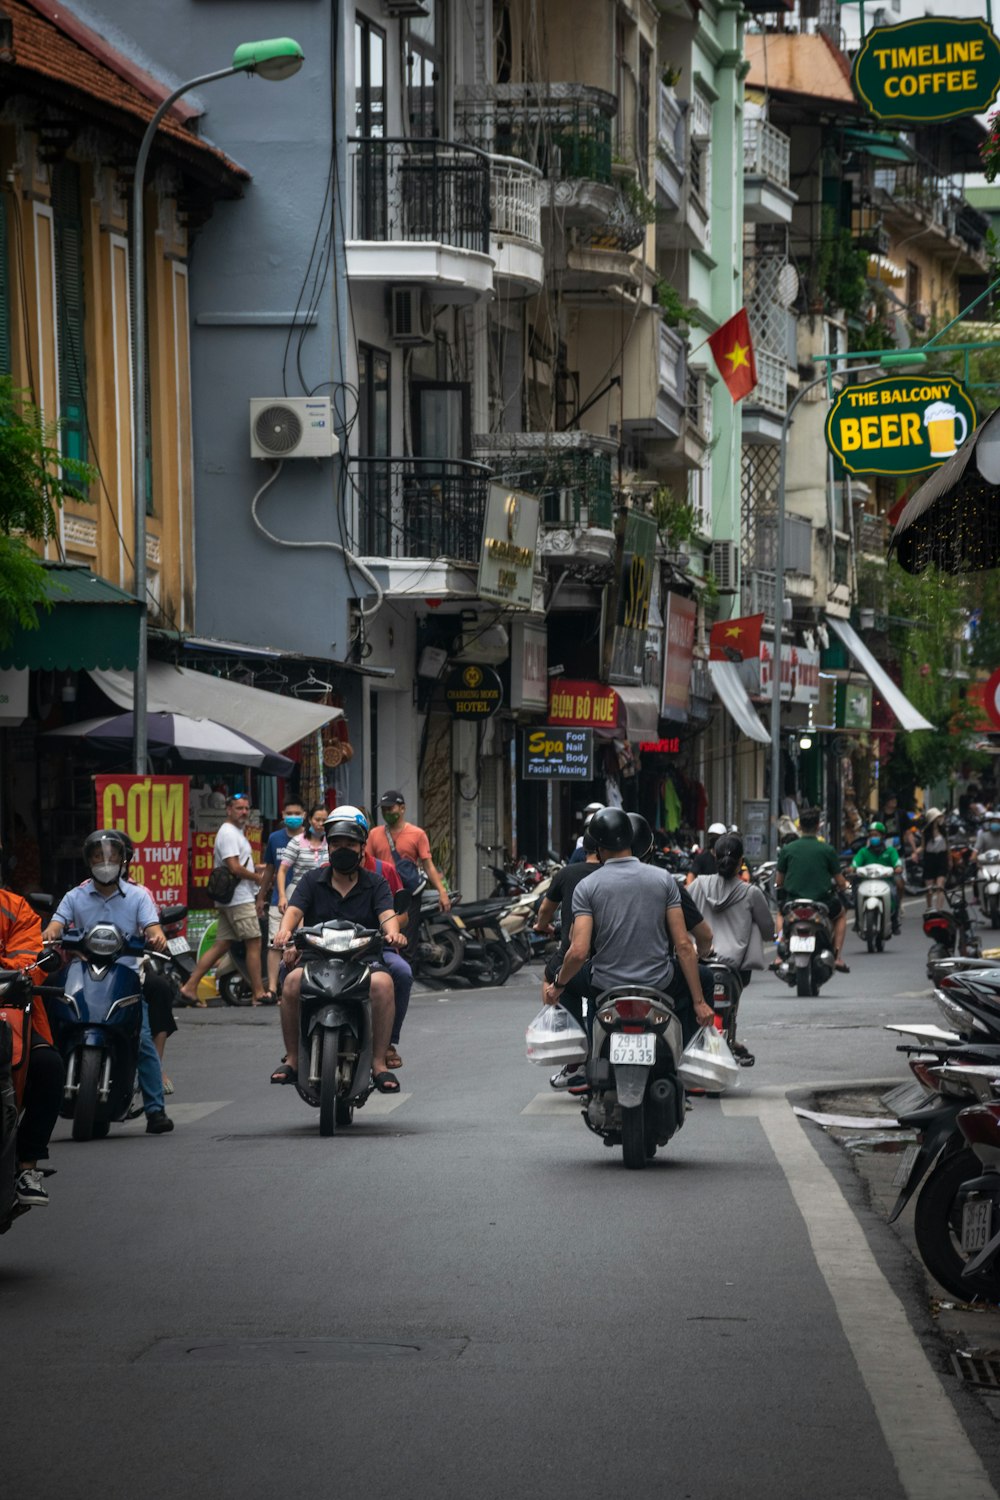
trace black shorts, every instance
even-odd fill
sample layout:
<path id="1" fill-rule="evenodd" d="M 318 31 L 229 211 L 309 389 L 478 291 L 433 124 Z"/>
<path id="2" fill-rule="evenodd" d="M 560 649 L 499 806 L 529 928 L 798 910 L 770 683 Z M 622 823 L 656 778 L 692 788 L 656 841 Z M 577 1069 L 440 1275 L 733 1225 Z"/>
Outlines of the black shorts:
<path id="1" fill-rule="evenodd" d="M 169 980 L 159 976 L 147 975 L 143 987 L 143 995 L 146 1002 L 151 1032 L 154 1037 L 161 1033 L 172 1035 L 178 1028 L 173 1015 L 173 1004 L 174 992 Z"/>
<path id="2" fill-rule="evenodd" d="M 925 852 L 923 856 L 923 876 L 926 883 L 940 878 L 944 878 L 948 875 L 949 861 L 949 855 L 947 851 L 939 852 Z"/>

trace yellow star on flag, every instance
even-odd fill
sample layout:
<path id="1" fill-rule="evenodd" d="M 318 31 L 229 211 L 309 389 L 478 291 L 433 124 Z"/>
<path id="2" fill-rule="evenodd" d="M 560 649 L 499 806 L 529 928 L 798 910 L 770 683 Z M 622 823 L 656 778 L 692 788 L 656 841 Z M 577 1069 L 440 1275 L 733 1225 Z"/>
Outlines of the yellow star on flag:
<path id="1" fill-rule="evenodd" d="M 742 626 L 737 625 L 735 626 L 729 626 L 725 631 L 725 636 L 730 637 L 739 638 L 742 634 Z"/>
<path id="2" fill-rule="evenodd" d="M 737 343 L 732 350 L 727 353 L 726 357 L 731 363 L 731 373 L 742 366 L 749 368 L 748 353 L 748 348 Z"/>

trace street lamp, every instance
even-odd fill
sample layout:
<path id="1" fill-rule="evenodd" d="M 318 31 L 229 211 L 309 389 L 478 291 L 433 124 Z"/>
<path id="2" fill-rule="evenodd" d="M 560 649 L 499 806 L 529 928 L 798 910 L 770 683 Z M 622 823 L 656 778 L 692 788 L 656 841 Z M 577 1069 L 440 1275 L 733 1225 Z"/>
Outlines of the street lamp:
<path id="1" fill-rule="evenodd" d="M 231 66 L 190 80 L 172 92 L 157 109 L 146 127 L 136 160 L 133 189 L 132 239 L 132 282 L 134 313 L 134 337 L 132 410 L 133 414 L 134 558 L 134 588 L 140 604 L 138 659 L 134 676 L 134 768 L 137 775 L 145 774 L 147 758 L 147 671 L 146 458 L 145 391 L 147 355 L 146 346 L 143 190 L 147 161 L 159 124 L 176 101 L 190 90 L 239 73 L 256 74 L 269 81 L 281 81 L 299 71 L 305 58 L 300 45 L 288 37 L 243 44 L 236 49 Z"/>

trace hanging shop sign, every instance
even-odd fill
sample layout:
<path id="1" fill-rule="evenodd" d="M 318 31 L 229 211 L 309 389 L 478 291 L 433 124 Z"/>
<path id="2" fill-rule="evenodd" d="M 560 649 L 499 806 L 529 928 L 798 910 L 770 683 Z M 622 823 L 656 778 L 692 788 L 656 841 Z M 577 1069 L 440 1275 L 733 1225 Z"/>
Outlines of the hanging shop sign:
<path id="1" fill-rule="evenodd" d="M 653 754 L 676 755 L 680 753 L 680 737 L 673 737 L 639 742 L 638 749 L 641 754 Z"/>
<path id="2" fill-rule="evenodd" d="M 815 704 L 819 702 L 819 680 L 820 652 L 802 647 L 783 645 L 781 653 L 781 680 L 780 697 L 782 701 L 800 703 Z M 772 643 L 762 639 L 760 643 L 760 694 L 768 699 L 772 691 L 771 665 L 773 657 Z"/>
<path id="3" fill-rule="evenodd" d="M 136 883 L 146 887 L 158 907 L 177 904 L 188 905 L 189 776 L 160 776 L 100 775 L 94 777 L 98 827 L 124 832 L 132 842 L 134 853 L 128 873 Z"/>
<path id="4" fill-rule="evenodd" d="M 512 710 L 536 710 L 544 712 L 548 706 L 549 683 L 547 668 L 547 630 L 544 622 L 534 623 L 523 618 L 512 621 L 511 638 L 511 695 L 510 706 Z"/>
<path id="5" fill-rule="evenodd" d="M 457 667 L 445 678 L 444 687 L 445 700 L 453 718 L 465 720 L 482 720 L 491 717 L 502 704 L 502 684 L 496 672 L 492 668 L 469 664 Z"/>
<path id="6" fill-rule="evenodd" d="M 877 119 L 925 123 L 984 113 L 991 104 L 1000 86 L 1000 43 L 985 20 L 931 17 L 873 29 L 864 40 L 853 64 L 852 81 L 855 93 Z"/>
<path id="7" fill-rule="evenodd" d="M 524 780 L 551 779 L 589 781 L 593 779 L 593 732 L 588 729 L 552 725 L 524 731 L 521 776 Z"/>
<path id="8" fill-rule="evenodd" d="M 619 536 L 614 619 L 607 676 L 610 682 L 633 686 L 642 683 L 653 574 L 658 531 L 655 519 L 639 511 L 629 510 Z"/>
<path id="9" fill-rule="evenodd" d="M 614 730 L 618 720 L 618 695 L 613 688 L 601 683 L 582 680 L 555 679 L 550 682 L 549 703 L 549 721 L 553 724 L 598 728 L 609 732 Z"/>
<path id="10" fill-rule="evenodd" d="M 538 498 L 494 484 L 489 489 L 483 532 L 477 590 L 480 597 L 513 608 L 531 609 L 533 581 L 537 552 L 540 511 Z"/>
<path id="11" fill-rule="evenodd" d="M 872 686 L 870 682 L 853 681 L 846 683 L 838 683 L 836 687 L 836 722 L 838 728 L 861 730 L 870 730 L 872 723 Z"/>
<path id="12" fill-rule="evenodd" d="M 827 446 L 851 473 L 896 475 L 911 474 L 938 466 L 954 455 L 978 423 L 974 404 L 961 382 L 946 376 L 896 377 L 853 386 L 841 391 L 831 408 L 826 423 Z"/>
<path id="13" fill-rule="evenodd" d="M 665 597 L 665 630 L 666 648 L 664 652 L 660 704 L 660 717 L 686 721 L 690 711 L 690 693 L 697 612 L 695 600 L 670 592 Z"/>

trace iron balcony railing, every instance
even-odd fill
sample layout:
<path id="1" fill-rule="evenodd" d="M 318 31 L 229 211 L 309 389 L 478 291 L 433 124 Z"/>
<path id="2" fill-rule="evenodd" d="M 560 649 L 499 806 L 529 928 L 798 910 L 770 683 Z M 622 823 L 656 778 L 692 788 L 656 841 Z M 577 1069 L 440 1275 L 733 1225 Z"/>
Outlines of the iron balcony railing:
<path id="1" fill-rule="evenodd" d="M 516 158 L 491 155 L 489 159 L 490 167 L 490 226 L 493 235 L 501 240 L 515 238 L 541 248 L 541 203 L 540 184 L 542 175 L 539 169 Z"/>
<path id="2" fill-rule="evenodd" d="M 350 469 L 356 500 L 357 524 L 352 542 L 353 549 L 368 557 L 429 559 L 446 558 L 478 565 L 491 471 L 488 466 L 466 460 L 390 457 L 351 458 Z"/>
<path id="3" fill-rule="evenodd" d="M 612 458 L 615 445 L 582 432 L 554 433 L 513 433 L 476 436 L 473 449 L 492 466 L 497 482 L 539 496 L 543 525 L 555 528 L 596 528 L 613 529 L 615 504 L 612 482 Z"/>
<path id="4" fill-rule="evenodd" d="M 612 142 L 617 103 L 615 97 L 600 89 L 577 83 L 531 83 L 464 86 L 457 91 L 455 110 L 456 133 L 484 151 L 517 158 L 539 168 L 545 178 L 558 181 L 585 179 L 610 185 L 612 178 Z"/>
<path id="5" fill-rule="evenodd" d="M 790 138 L 764 119 L 745 119 L 743 129 L 744 172 L 746 176 L 760 176 L 787 190 L 790 184 L 789 166 Z"/>
<path id="6" fill-rule="evenodd" d="M 433 242 L 488 254 L 490 229 L 490 163 L 487 154 L 476 147 L 432 139 L 377 138 L 356 138 L 351 144 L 351 168 L 352 238 L 364 241 L 387 242 Z"/>
<path id="7" fill-rule="evenodd" d="M 742 582 L 743 586 L 743 606 L 746 613 L 754 614 L 761 613 L 773 626 L 775 606 L 775 572 L 758 568 L 744 569 Z"/>
<path id="8" fill-rule="evenodd" d="M 754 356 L 757 374 L 757 385 L 747 398 L 747 405 L 763 407 L 777 414 L 784 414 L 787 406 L 787 366 L 783 359 L 762 349 L 757 349 Z"/>
<path id="9" fill-rule="evenodd" d="M 842 540 L 836 540 L 834 545 L 833 568 L 833 582 L 835 586 L 850 587 L 850 545 L 848 541 Z"/>

